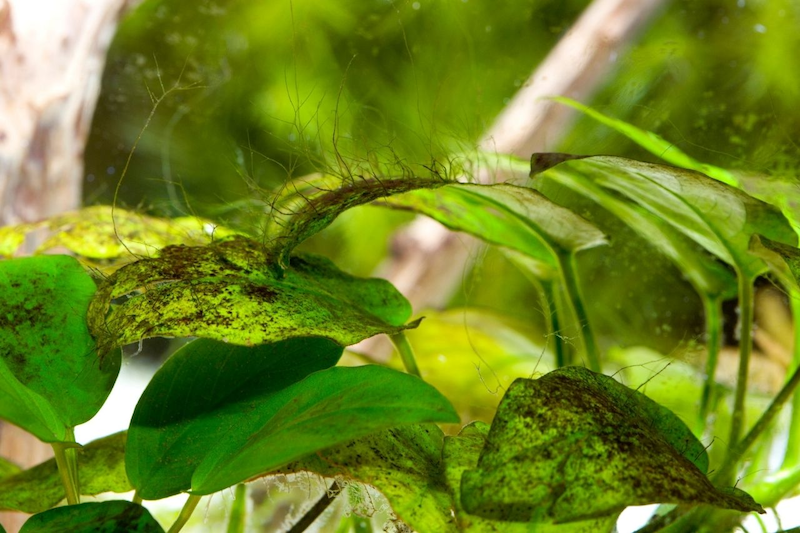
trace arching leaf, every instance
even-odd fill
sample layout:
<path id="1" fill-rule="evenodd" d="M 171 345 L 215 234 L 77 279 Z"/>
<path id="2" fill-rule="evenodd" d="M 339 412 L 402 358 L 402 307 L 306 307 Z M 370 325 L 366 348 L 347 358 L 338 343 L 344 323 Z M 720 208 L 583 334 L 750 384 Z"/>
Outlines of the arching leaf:
<path id="1" fill-rule="evenodd" d="M 328 260 L 319 256 L 294 256 L 281 278 L 267 267 L 267 258 L 262 246 L 244 237 L 234 237 L 203 247 L 170 246 L 162 250 L 160 257 L 142 260 L 118 270 L 102 284 L 90 307 L 88 318 L 91 330 L 98 340 L 98 350 L 101 355 L 116 347 L 154 336 L 201 337 L 242 345 L 252 345 L 305 336 L 319 336 L 329 338 L 343 345 L 350 345 L 379 333 L 393 333 L 416 325 L 403 326 L 411 313 L 410 303 L 386 280 L 356 278 L 339 270 Z M 123 296 L 131 296 L 122 303 L 111 307 L 111 301 Z"/>
<path id="2" fill-rule="evenodd" d="M 164 531 L 148 510 L 141 506 L 130 502 L 117 500 L 113 501 L 86 503 L 56 508 L 33 516 L 21 528 L 20 533 L 50 533 L 58 531 L 68 531 L 72 533 L 95 533 L 101 531 L 110 531 L 146 533 L 164 533 Z"/>
<path id="3" fill-rule="evenodd" d="M 629 505 L 660 503 L 705 504 L 742 511 L 764 512 L 762 508 L 743 493 L 715 488 L 705 475 L 708 465 L 705 449 L 680 419 L 639 392 L 627 388 L 611 378 L 580 367 L 563 367 L 536 380 L 519 379 L 509 388 L 499 408 L 476 468 L 463 473 L 461 489 L 462 504 L 467 511 L 486 518 L 517 521 L 572 522 L 616 513 Z"/>

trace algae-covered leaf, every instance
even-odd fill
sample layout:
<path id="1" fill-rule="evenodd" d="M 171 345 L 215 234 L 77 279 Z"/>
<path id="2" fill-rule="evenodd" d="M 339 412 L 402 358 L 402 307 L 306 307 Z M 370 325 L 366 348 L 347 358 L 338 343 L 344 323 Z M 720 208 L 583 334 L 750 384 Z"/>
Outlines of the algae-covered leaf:
<path id="1" fill-rule="evenodd" d="M 164 531 L 146 508 L 134 503 L 118 500 L 113 501 L 86 503 L 56 508 L 33 516 L 21 528 L 20 533 L 45 533 L 62 532 L 79 533 L 114 532 L 164 533 Z"/>
<path id="2" fill-rule="evenodd" d="M 144 499 L 159 499 L 189 489 L 195 470 L 212 448 L 236 434 L 259 429 L 265 418 L 263 402 L 313 372 L 335 365 L 344 350 L 332 341 L 319 338 L 299 338 L 249 348 L 225 344 L 205 339 L 196 340 L 179 349 L 157 372 L 140 398 L 131 421 L 126 454 L 126 468 L 132 484 Z"/>
<path id="3" fill-rule="evenodd" d="M 29 431 L 47 443 L 66 439 L 66 430 L 88 420 L 96 414 L 108 395 L 119 371 L 120 359 L 113 357 L 99 361 L 95 353 L 95 343 L 87 329 L 86 316 L 89 303 L 95 292 L 95 283 L 74 258 L 66 256 L 42 256 L 0 261 L 0 416 Z"/>
<path id="4" fill-rule="evenodd" d="M 445 479 L 454 504 L 456 520 L 459 530 L 477 533 L 490 532 L 528 532 L 534 530 L 538 533 L 598 533 L 614 531 L 617 518 L 614 514 L 605 517 L 563 524 L 515 522 L 501 521 L 468 514 L 463 508 L 461 501 L 461 480 L 465 471 L 475 468 L 486 442 L 490 426 L 481 422 L 475 422 L 464 427 L 458 435 L 445 437 L 442 453 L 442 460 Z"/>
<path id="5" fill-rule="evenodd" d="M 780 242 L 796 244 L 797 236 L 784 216 L 776 208 L 745 193 L 694 171 L 611 156 L 596 156 L 565 160 L 554 168 L 578 173 L 592 180 L 600 186 L 622 194 L 657 216 L 725 262 L 736 267 L 749 279 L 765 271 L 764 262 L 748 253 L 750 235 L 758 233 Z M 540 154 L 533 154 L 531 168 L 540 169 Z"/>
<path id="6" fill-rule="evenodd" d="M 124 460 L 126 435 L 124 431 L 94 441 L 76 450 L 79 467 L 80 482 L 79 487 L 82 495 L 91 496 L 107 492 L 123 493 L 133 490 L 125 472 Z M 65 498 L 64 486 L 59 475 L 55 459 L 51 459 L 0 481 L 0 509 L 21 511 L 29 513 L 38 513 L 53 507 Z"/>
<path id="7" fill-rule="evenodd" d="M 288 267 L 291 252 L 299 244 L 328 226 L 342 213 L 350 208 L 411 190 L 435 188 L 444 185 L 447 181 L 412 178 L 380 179 L 375 178 L 333 179 L 324 175 L 315 175 L 297 184 L 288 184 L 283 194 L 278 197 L 267 221 L 266 234 L 268 241 L 268 253 L 272 262 L 276 262 L 282 268 Z"/>
<path id="8" fill-rule="evenodd" d="M 47 231 L 48 235 L 37 249 L 37 254 L 57 248 L 64 248 L 84 258 L 98 260 L 125 258 L 134 259 L 139 256 L 150 257 L 166 246 L 179 244 L 194 245 L 206 244 L 214 238 L 220 238 L 232 235 L 233 231 L 215 224 L 209 220 L 196 217 L 181 217 L 172 219 L 149 216 L 109 206 L 92 206 L 77 211 L 61 214 L 43 221 L 0 228 L 0 255 L 12 256 L 24 241 L 27 234 L 36 231 Z"/>
<path id="9" fill-rule="evenodd" d="M 434 388 L 415 376 L 382 367 L 369 365 L 355 368 L 336 367 L 317 372 L 263 401 L 255 409 L 259 420 L 244 427 L 240 426 L 206 455 L 192 478 L 192 491 L 201 494 L 209 494 L 281 466 L 313 452 L 385 429 L 398 426 L 431 422 L 458 423 L 459 417 L 446 398 Z"/>
<path id="10" fill-rule="evenodd" d="M 288 268 L 280 277 L 270 269 L 262 246 L 246 237 L 233 237 L 202 247 L 171 246 L 164 249 L 158 258 L 140 260 L 117 271 L 102 284 L 89 309 L 89 325 L 98 342 L 98 351 L 102 355 L 112 348 L 155 336 L 202 337 L 243 345 L 252 345 L 305 336 L 321 336 L 349 346 L 379 333 L 393 333 L 415 325 L 403 326 L 411 313 L 410 303 L 386 280 L 357 278 L 344 273 L 323 257 L 307 255 L 292 257 Z M 108 312 L 112 300 L 126 295 L 131 296 Z"/>
<path id="11" fill-rule="evenodd" d="M 489 243 L 504 246 L 523 253 L 541 263 L 543 272 L 550 272 L 552 277 L 559 267 L 557 253 L 571 253 L 606 244 L 606 239 L 602 232 L 586 220 L 569 210 L 556 204 L 532 189 L 508 184 L 487 185 L 453 183 L 434 189 L 422 189 L 387 198 L 384 203 L 392 207 L 412 210 L 427 215 L 453 230 L 469 233 Z"/>
<path id="12" fill-rule="evenodd" d="M 487 518 L 517 521 L 569 522 L 600 517 L 620 511 L 627 506 L 657 503 L 705 504 L 742 511 L 764 512 L 759 505 L 730 492 L 717 490 L 705 475 L 708 459 L 704 448 L 680 419 L 642 394 L 626 387 L 613 379 L 580 367 L 563 367 L 536 380 L 519 379 L 510 387 L 501 403 L 476 468 L 465 472 L 462 478 L 461 497 L 465 511 Z"/>
<path id="13" fill-rule="evenodd" d="M 288 464 L 272 474 L 304 472 L 312 472 L 323 476 L 360 482 L 373 486 L 386 497 L 396 515 L 413 529 L 419 531 L 454 532 L 458 530 L 452 514 L 453 503 L 443 479 L 441 459 L 443 432 L 433 424 L 414 424 L 389 429 L 336 446 L 324 450 Z"/>

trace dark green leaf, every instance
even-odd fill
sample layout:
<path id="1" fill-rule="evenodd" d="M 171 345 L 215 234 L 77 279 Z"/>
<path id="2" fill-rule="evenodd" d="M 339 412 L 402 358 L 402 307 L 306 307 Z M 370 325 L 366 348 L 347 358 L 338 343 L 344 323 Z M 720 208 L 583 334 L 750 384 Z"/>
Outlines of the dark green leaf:
<path id="1" fill-rule="evenodd" d="M 771 239 L 790 244 L 797 243 L 797 236 L 785 218 L 777 209 L 738 190 L 693 171 L 617 157 L 597 156 L 566 161 L 555 167 L 582 174 L 602 187 L 617 191 L 664 220 L 722 260 L 738 268 L 750 279 L 766 270 L 763 261 L 747 253 L 751 234 L 759 233 Z"/>
<path id="2" fill-rule="evenodd" d="M 165 532 L 145 507 L 125 501 L 108 501 L 104 502 L 87 503 L 57 508 L 32 516 L 21 528 L 20 533 L 50 533 L 59 532 L 80 533 L 115 532 L 138 533 L 163 533 Z"/>
<path id="3" fill-rule="evenodd" d="M 533 189 L 508 184 L 488 185 L 464 184 L 449 184 L 435 189 L 414 191 L 387 199 L 384 203 L 394 207 L 413 210 L 431 217 L 452 229 L 469 233 L 487 242 L 507 247 L 521 252 L 541 263 L 543 273 L 550 272 L 550 278 L 559 268 L 557 253 L 574 252 L 608 243 L 604 235 L 591 224 L 571 211 L 555 204 Z"/>
<path id="4" fill-rule="evenodd" d="M 459 418 L 452 406 L 436 389 L 414 376 L 378 366 L 364 366 L 352 368 L 333 368 L 315 373 L 261 403 L 256 409 L 260 416 L 258 422 L 247 427 L 239 427 L 221 443 L 208 453 L 192 478 L 192 491 L 202 494 L 208 494 L 276 468 L 310 453 L 391 427 L 426 422 L 456 423 Z"/>
<path id="5" fill-rule="evenodd" d="M 501 403 L 476 469 L 465 471 L 462 480 L 462 504 L 468 512 L 487 518 L 517 521 L 541 521 L 568 522 L 605 516 L 620 511 L 627 506 L 660 503 L 706 504 L 743 511 L 764 511 L 759 505 L 733 494 L 717 490 L 704 474 L 708 465 L 706 451 L 680 419 L 639 392 L 631 390 L 610 378 L 579 367 L 564 367 L 535 380 L 519 379 L 510 387 Z"/>
<path id="6" fill-rule="evenodd" d="M 89 333 L 86 322 L 87 307 L 95 291 L 94 282 L 75 259 L 67 256 L 41 256 L 0 262 L 0 416 L 22 427 L 48 443 L 66 439 L 66 429 L 93 418 L 107 397 L 119 371 L 120 361 L 119 357 L 109 357 L 102 361 L 96 357 L 94 341 Z"/>
<path id="7" fill-rule="evenodd" d="M 349 345 L 379 333 L 394 333 L 411 326 L 403 326 L 411 313 L 410 303 L 386 280 L 356 278 L 340 271 L 327 259 L 317 256 L 295 256 L 281 278 L 271 272 L 262 245 L 243 237 L 234 237 L 203 247 L 170 246 L 164 249 L 158 258 L 142 260 L 117 270 L 100 288 L 90 307 L 88 324 L 98 339 L 99 352 L 103 354 L 111 348 L 155 336 L 195 336 L 249 346 L 301 336 L 327 337 L 343 345 Z M 125 295 L 132 295 L 125 302 L 110 309 L 111 301 Z"/>
<path id="8" fill-rule="evenodd" d="M 121 493 L 133 490 L 125 473 L 124 460 L 126 433 L 122 432 L 92 442 L 76 450 L 79 469 L 81 494 L 89 496 L 107 492 Z M 65 498 L 65 492 L 54 458 L 34 467 L 7 478 L 0 480 L 0 509 L 16 510 L 31 513 L 42 512 L 56 505 Z"/>
<path id="9" fill-rule="evenodd" d="M 751 252 L 765 261 L 771 271 L 778 279 L 787 291 L 800 292 L 800 252 L 797 248 L 774 241 L 758 235 L 754 235 L 751 240 Z"/>
<path id="10" fill-rule="evenodd" d="M 344 350 L 336 344 L 322 338 L 300 338 L 248 348 L 201 339 L 192 342 L 178 350 L 157 372 L 142 395 L 132 418 L 126 455 L 126 466 L 131 482 L 144 499 L 159 499 L 189 489 L 195 469 L 216 445 L 249 431 L 257 431 L 265 422 L 264 403 L 280 391 L 316 371 L 335 365 Z"/>

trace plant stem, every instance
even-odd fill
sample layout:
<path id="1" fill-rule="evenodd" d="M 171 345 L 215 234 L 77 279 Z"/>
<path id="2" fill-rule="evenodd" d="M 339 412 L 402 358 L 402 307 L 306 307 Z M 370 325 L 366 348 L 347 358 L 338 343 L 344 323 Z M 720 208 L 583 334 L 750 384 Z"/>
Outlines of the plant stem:
<path id="1" fill-rule="evenodd" d="M 77 448 L 70 446 L 65 449 L 65 456 L 69 474 L 71 474 L 78 502 L 80 502 L 80 494 L 81 496 L 79 473 L 77 459 Z M 74 428 L 67 428 L 67 440 L 74 443 L 75 441 L 74 432 Z"/>
<path id="2" fill-rule="evenodd" d="M 334 481 L 321 497 L 303 516 L 299 521 L 292 526 L 287 533 L 301 533 L 311 526 L 316 519 L 326 510 L 336 497 L 341 490 L 339 483 Z"/>
<path id="3" fill-rule="evenodd" d="M 558 311 L 553 290 L 553 283 L 549 281 L 542 281 L 538 283 L 540 291 L 543 311 L 546 315 L 546 320 L 548 331 L 548 338 L 553 339 L 553 347 L 556 366 L 558 368 L 568 365 L 567 354 L 565 350 Z"/>
<path id="4" fill-rule="evenodd" d="M 722 302 L 720 297 L 701 294 L 705 313 L 707 352 L 706 379 L 702 393 L 699 412 L 698 427 L 700 437 L 704 433 L 710 405 L 716 396 L 716 381 L 715 376 L 720 348 L 722 311 Z"/>
<path id="5" fill-rule="evenodd" d="M 74 456 L 74 448 L 65 443 L 55 441 L 52 445 L 59 474 L 65 489 L 66 498 L 69 505 L 74 505 L 80 503 L 78 488 L 76 481 L 77 479 L 77 471 L 73 472 L 73 466 L 77 466 L 74 457 L 71 462 L 66 453 L 71 447 Z M 67 437 L 69 439 L 69 431 Z"/>
<path id="6" fill-rule="evenodd" d="M 404 332 L 401 331 L 397 333 L 389 336 L 392 342 L 400 354 L 401 358 L 407 373 L 414 375 L 418 377 L 422 378 L 420 371 L 417 365 L 413 350 Z"/>
<path id="7" fill-rule="evenodd" d="M 735 446 L 730 448 L 722 467 L 719 472 L 718 477 L 724 480 L 736 463 L 741 457 L 755 442 L 774 419 L 780 411 L 783 406 L 793 394 L 800 383 L 800 368 L 796 368 L 789 380 L 778 393 L 756 423 L 742 440 Z"/>
<path id="8" fill-rule="evenodd" d="M 563 280 L 568 299 L 577 320 L 580 334 L 583 340 L 589 367 L 592 371 L 601 372 L 601 367 L 598 348 L 594 336 L 593 331 L 584 307 L 577 278 L 575 254 L 567 254 L 569 255 L 559 257 L 561 275 Z"/>
<path id="9" fill-rule="evenodd" d="M 800 394 L 796 394 L 793 398 L 792 403 L 792 409 L 788 435 L 788 441 L 782 464 L 783 469 L 795 466 L 800 463 Z M 790 367 L 790 372 L 795 372 L 800 366 L 800 293 L 789 288 L 789 299 L 794 325 L 794 337 L 793 358 Z"/>
<path id="10" fill-rule="evenodd" d="M 741 433 L 744 423 L 745 397 L 746 399 L 749 366 L 749 362 L 752 346 L 753 304 L 753 280 L 740 272 L 737 272 L 737 276 L 739 288 L 739 318 L 740 336 L 739 363 L 730 432 L 728 442 L 728 451 L 726 464 L 738 448 Z M 729 480 L 722 480 L 722 483 L 727 484 Z"/>
<path id="11" fill-rule="evenodd" d="M 234 500 L 231 508 L 231 512 L 228 524 L 227 533 L 244 533 L 245 531 L 247 512 L 247 488 L 245 484 L 241 483 L 236 486 L 234 496 Z"/>
<path id="12" fill-rule="evenodd" d="M 141 505 L 143 501 L 142 498 L 138 492 L 139 491 L 136 491 L 132 499 L 132 503 L 138 504 Z"/>
<path id="13" fill-rule="evenodd" d="M 189 495 L 189 496 L 182 509 L 176 521 L 169 529 L 167 533 L 178 533 L 188 521 L 201 498 L 199 495 Z"/>

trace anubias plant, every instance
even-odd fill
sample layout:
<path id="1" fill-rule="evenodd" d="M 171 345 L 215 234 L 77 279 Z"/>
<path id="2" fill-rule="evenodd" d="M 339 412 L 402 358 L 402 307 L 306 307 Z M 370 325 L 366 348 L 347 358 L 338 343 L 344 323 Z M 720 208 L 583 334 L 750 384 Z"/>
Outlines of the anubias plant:
<path id="1" fill-rule="evenodd" d="M 786 197 L 755 185 L 757 179 L 698 163 L 653 134 L 581 108 L 678 167 L 607 156 L 533 154 L 530 186 L 474 184 L 438 179 L 372 177 L 355 180 L 316 176 L 299 182 L 274 199 L 268 224 L 258 239 L 194 218 L 163 220 L 107 208 L 90 208 L 39 224 L 0 229 L 0 251 L 11 256 L 29 231 L 46 227 L 52 234 L 39 251 L 66 247 L 76 256 L 44 255 L 0 261 L 0 416 L 52 444 L 56 458 L 24 472 L 6 464 L 0 483 L 0 508 L 35 513 L 23 531 L 106 530 L 164 531 L 140 503 L 185 492 L 190 496 L 171 532 L 181 529 L 201 497 L 236 485 L 241 496 L 249 479 L 311 471 L 341 484 L 364 483 L 385 495 L 396 517 L 418 531 L 611 531 L 625 506 L 658 503 L 665 506 L 645 529 L 690 530 L 732 528 L 749 512 L 763 513 L 800 484 L 797 401 L 785 461 L 777 475 L 746 485 L 754 497 L 737 488 L 737 475 L 757 444 L 768 441 L 767 429 L 800 382 L 797 354 L 790 379 L 744 435 L 753 310 L 753 282 L 768 273 L 791 295 L 795 310 L 800 293 L 800 251 L 797 246 L 798 219 Z M 532 279 L 546 304 L 555 370 L 536 379 L 519 377 L 505 392 L 490 426 L 476 420 L 447 436 L 437 424 L 459 423 L 457 411 L 438 390 L 423 380 L 405 331 L 419 327 L 407 300 L 388 281 L 350 276 L 322 257 L 294 252 L 298 244 L 328 226 L 343 210 L 377 200 L 385 207 L 415 211 L 500 248 Z M 555 187 L 570 190 L 593 201 L 646 238 L 680 268 L 704 302 L 708 336 L 707 381 L 697 397 L 698 415 L 688 426 L 670 410 L 601 371 L 611 362 L 595 339 L 576 265 L 579 252 L 608 244 L 603 230 L 545 195 Z M 156 336 L 193 338 L 160 367 L 139 401 L 128 430 L 82 446 L 75 443 L 74 427 L 92 418 L 102 406 L 119 372 L 122 346 Z M 722 394 L 714 378 L 720 343 L 722 301 L 738 295 L 741 325 L 740 361 L 725 452 L 713 470 L 702 437 L 725 430 L 726 419 L 710 417 Z M 380 365 L 337 366 L 345 348 L 379 333 L 391 336 L 408 373 Z M 82 496 L 133 490 L 133 501 L 80 502 Z M 242 530 L 243 497 L 236 498 L 230 530 Z M 560 332 L 569 325 L 580 334 L 578 343 L 565 343 Z M 294 529 L 314 520 L 309 514 Z"/>

